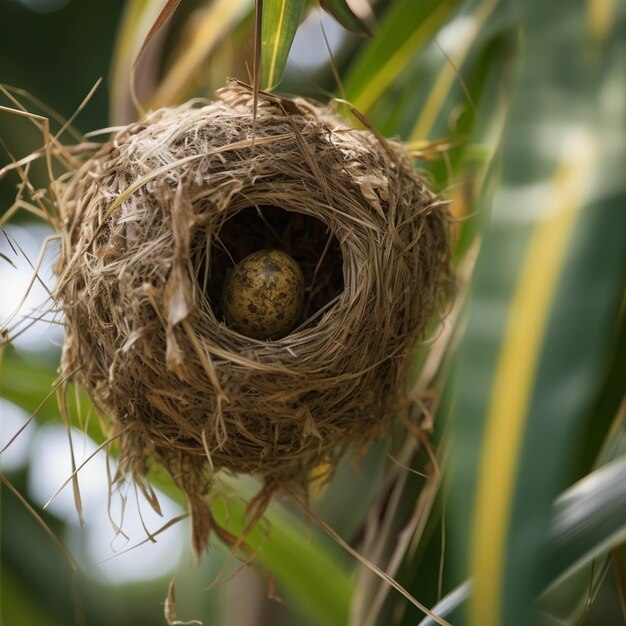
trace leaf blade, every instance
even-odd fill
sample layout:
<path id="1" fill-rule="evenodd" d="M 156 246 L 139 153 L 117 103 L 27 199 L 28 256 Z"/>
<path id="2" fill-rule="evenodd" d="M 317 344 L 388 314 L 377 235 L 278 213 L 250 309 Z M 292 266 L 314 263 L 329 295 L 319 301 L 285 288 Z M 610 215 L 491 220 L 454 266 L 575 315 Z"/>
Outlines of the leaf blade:
<path id="1" fill-rule="evenodd" d="M 367 23 L 354 13 L 345 0 L 320 0 L 320 5 L 324 10 L 330 14 L 343 26 L 350 31 L 368 36 L 372 36 L 372 32 Z"/>
<path id="2" fill-rule="evenodd" d="M 196 74 L 210 55 L 233 28 L 248 15 L 251 8 L 250 0 L 214 0 L 198 18 L 192 36 L 163 78 L 155 92 L 150 103 L 151 108 L 158 108 L 164 106 L 170 106 L 183 100 L 191 90 Z"/>
<path id="3" fill-rule="evenodd" d="M 472 571 L 490 550 L 501 564 L 475 581 L 470 624 L 526 624 L 533 620 L 532 604 L 542 590 L 540 582 L 548 561 L 545 546 L 553 500 L 574 478 L 572 471 L 576 453 L 611 356 L 623 293 L 626 243 L 624 229 L 615 227 L 615 217 L 624 201 L 626 187 L 615 165 L 624 158 L 624 141 L 608 149 L 608 136 L 624 126 L 605 100 L 601 105 L 589 95 L 624 84 L 615 59 L 607 55 L 602 76 L 589 69 L 587 56 L 572 41 L 584 35 L 583 15 L 573 13 L 567 29 L 555 30 L 549 16 L 528 10 L 524 22 L 529 42 L 548 35 L 555 50 L 548 57 L 530 44 L 526 49 L 527 58 L 515 74 L 519 81 L 509 122 L 509 136 L 502 150 L 502 179 L 477 268 L 467 330 L 457 362 L 458 382 L 455 398 L 455 442 L 467 456 L 455 455 L 456 516 L 466 515 L 473 505 L 477 474 L 486 479 L 481 489 L 488 494 L 488 474 L 492 485 L 504 477 L 495 464 L 491 472 L 475 473 L 483 455 L 497 454 L 495 436 L 486 446 L 485 421 L 497 375 L 498 356 L 508 342 L 505 331 L 514 301 L 514 291 L 534 230 L 554 213 L 569 194 L 580 206 L 554 287 L 540 350 L 534 357 L 532 383 L 523 399 L 527 406 L 521 427 L 514 436 L 507 428 L 502 440 L 515 436 L 515 460 L 506 503 L 493 492 L 490 497 L 500 503 L 505 529 L 497 544 L 484 527 L 489 496 L 482 496 L 483 516 L 475 515 Z M 518 403 L 511 395 L 507 406 L 501 405 L 498 418 L 506 426 Z M 560 165 L 577 153 L 586 166 L 563 173 Z M 455 529 L 457 545 L 468 545 L 467 531 L 458 522 Z M 569 78 L 556 84 L 547 78 L 554 71 Z M 517 371 L 509 373 L 500 384 L 516 384 Z M 522 336 L 527 330 L 527 317 L 515 325 Z M 551 139 L 548 150 L 540 138 L 548 131 Z M 544 268 L 533 271 L 540 281 Z M 483 551 L 479 556 L 478 535 Z M 576 190 L 585 177 L 588 181 Z"/>
<path id="4" fill-rule="evenodd" d="M 137 54 L 133 63 L 133 67 L 135 67 L 144 50 L 149 44 L 154 37 L 168 20 L 172 17 L 180 4 L 181 0 L 168 0 L 155 20 L 145 38 Z"/>
<path id="5" fill-rule="evenodd" d="M 471 581 L 466 581 L 457 587 L 448 594 L 439 602 L 433 607 L 432 612 L 437 615 L 444 618 L 449 619 L 455 618 L 457 610 L 463 606 L 469 598 L 471 591 Z M 435 626 L 436 622 L 429 616 L 426 616 L 417 626 Z"/>
<path id="6" fill-rule="evenodd" d="M 299 606 L 303 614 L 320 626 L 344 626 L 348 622 L 349 606 L 354 584 L 351 576 L 341 565 L 337 557 L 318 533 L 310 537 L 300 521 L 284 507 L 275 504 L 265 513 L 269 530 L 263 531 L 258 524 L 246 538 L 246 543 L 255 551 L 258 562 L 269 569 L 281 586 Z M 225 507 L 224 502 L 216 502 L 212 509 L 216 520 L 238 536 L 248 524 L 245 506 L 240 500 L 232 499 Z"/>
<path id="7" fill-rule="evenodd" d="M 385 91 L 400 75 L 411 59 L 434 35 L 459 3 L 459 0 L 427 0 L 418 3 L 398 2 L 393 5 L 384 16 L 376 36 L 368 45 L 355 64 L 348 72 L 345 84 L 347 96 L 356 109 L 366 115 Z"/>
<path id="8" fill-rule="evenodd" d="M 158 17 L 161 4 L 160 0 L 129 0 L 125 7 L 114 46 L 109 79 L 110 86 L 109 93 L 109 115 L 110 121 L 113 125 L 130 123 L 136 119 L 136 111 L 132 99 L 130 77 L 135 59 L 147 32 Z M 139 60 L 139 72 L 144 83 L 152 83 L 155 79 L 155 64 L 148 62 L 147 57 L 151 56 L 152 48 Z"/>
<path id="9" fill-rule="evenodd" d="M 594 471 L 567 490 L 555 501 L 550 534 L 550 556 L 545 577 L 548 586 L 556 584 L 559 580 L 622 543 L 626 537 L 626 507 L 622 506 L 626 498 L 626 454 L 620 458 Z"/>
<path id="10" fill-rule="evenodd" d="M 281 79 L 293 41 L 303 13 L 306 0 L 264 0 L 262 6 L 261 49 L 262 89 L 271 90 Z"/>

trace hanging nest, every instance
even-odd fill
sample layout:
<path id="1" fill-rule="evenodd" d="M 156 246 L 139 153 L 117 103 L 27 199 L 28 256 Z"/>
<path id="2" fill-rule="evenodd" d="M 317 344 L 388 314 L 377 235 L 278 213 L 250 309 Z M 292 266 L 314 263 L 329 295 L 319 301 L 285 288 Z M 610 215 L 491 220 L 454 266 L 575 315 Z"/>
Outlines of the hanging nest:
<path id="1" fill-rule="evenodd" d="M 209 505 L 212 476 L 220 470 L 257 475 L 266 485 L 258 498 L 262 509 L 277 488 L 305 489 L 316 466 L 332 467 L 351 444 L 361 448 L 385 434 L 391 416 L 407 404 L 407 379 L 412 351 L 441 299 L 449 278 L 448 215 L 441 200 L 428 190 L 401 144 L 348 128 L 328 109 L 301 99 L 288 99 L 261 93 L 255 121 L 251 90 L 232 84 L 211 104 L 192 103 L 160 110 L 119 131 L 65 181 L 60 198 L 63 242 L 55 298 L 65 315 L 66 332 L 60 375 L 72 378 L 88 393 L 120 439 L 121 469 L 140 477 L 154 460 L 163 465 L 190 500 L 195 550 L 201 551 L 213 526 Z M 251 253 L 266 248 L 286 252 L 300 265 L 304 282 L 303 306 L 293 330 L 274 340 L 250 338 L 224 322 L 221 294 L 234 266 Z"/>

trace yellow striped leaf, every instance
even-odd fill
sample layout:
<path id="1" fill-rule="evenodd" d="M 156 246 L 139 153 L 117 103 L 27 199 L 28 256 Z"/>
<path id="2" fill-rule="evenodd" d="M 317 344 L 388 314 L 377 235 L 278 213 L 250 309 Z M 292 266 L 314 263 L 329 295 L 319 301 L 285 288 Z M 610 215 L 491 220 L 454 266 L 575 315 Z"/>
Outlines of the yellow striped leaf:
<path id="1" fill-rule="evenodd" d="M 261 49 L 262 89 L 269 90 L 276 86 L 282 77 L 292 43 L 301 20 L 306 0 L 263 0 L 262 5 Z"/>

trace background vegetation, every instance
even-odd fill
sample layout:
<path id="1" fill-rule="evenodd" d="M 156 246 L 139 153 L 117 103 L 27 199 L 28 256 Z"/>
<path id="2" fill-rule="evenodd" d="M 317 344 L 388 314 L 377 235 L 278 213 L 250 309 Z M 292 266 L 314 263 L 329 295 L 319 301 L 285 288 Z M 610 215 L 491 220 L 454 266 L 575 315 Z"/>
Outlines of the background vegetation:
<path id="1" fill-rule="evenodd" d="M 332 484 L 312 495 L 314 511 L 348 543 L 391 575 L 418 600 L 455 625 L 617 624 L 624 623 L 626 500 L 625 378 L 626 163 L 626 6 L 612 0 L 525 0 L 392 0 L 373 3 L 372 38 L 347 33 L 328 17 L 323 22 L 342 85 L 336 84 L 314 3 L 308 3 L 279 90 L 327 99 L 332 92 L 345 99 L 385 136 L 402 136 L 416 153 L 416 165 L 448 199 L 458 220 L 456 252 L 459 288 L 449 316 L 416 355 L 414 426 L 428 434 L 416 439 L 401 425 L 357 463 L 347 459 Z M 125 547 L 115 540 L 101 486 L 107 465 L 100 454 L 81 472 L 86 524 L 82 529 L 66 492 L 43 512 L 41 507 L 70 473 L 64 428 L 50 392 L 56 373 L 58 333 L 46 325 L 38 335 L 24 335 L 2 353 L 2 443 L 36 410 L 36 419 L 0 458 L 3 476 L 25 497 L 72 553 L 75 569 L 5 482 L 1 494 L 1 615 L 6 625 L 161 624 L 166 588 L 175 572 L 178 615 L 210 624 L 411 625 L 436 623 L 343 551 L 328 535 L 305 522 L 289 502 L 276 502 L 268 516 L 269 534 L 256 534 L 259 568 L 243 570 L 225 585 L 206 591 L 224 563 L 225 551 L 216 543 L 198 569 L 190 555 L 185 521 L 162 532 L 155 544 L 100 562 L 145 538 L 130 488 L 126 529 L 138 531 Z M 0 83 L 25 89 L 67 119 L 102 75 L 105 79 L 74 124 L 82 132 L 130 121 L 135 115 L 128 78 L 132 60 L 163 5 L 157 1 L 0 0 Z M 145 107 L 174 103 L 199 94 L 208 96 L 230 76 L 249 79 L 254 57 L 254 8 L 250 0 L 186 1 L 146 50 L 137 69 L 137 96 Z M 280 2 L 265 1 L 265 79 L 275 83 L 300 17 L 280 21 Z M 36 129 L 25 120 L 0 111 L 0 136 L 5 146 L 0 167 L 42 145 Z M 1 251 L 18 267 L 0 264 L 4 318 L 29 275 L 24 256 L 3 239 Z M 104 440 L 84 401 L 73 415 L 76 447 L 85 456 Z M 20 216 L 6 230 L 33 258 L 45 233 Z M 167 517 L 143 520 L 153 532 L 182 511 L 165 479 L 155 476 Z M 1 207 L 12 205 L 17 177 L 0 178 Z M 361 30 L 343 2 L 326 0 L 345 24 Z M 9 91 L 0 104 L 15 107 L 11 94 L 32 111 L 41 108 L 22 92 Z M 229 507 L 229 523 L 235 531 L 242 524 L 242 506 L 236 498 Z M 244 479 L 231 487 L 244 494 L 252 485 Z M 46 180 L 33 168 L 32 175 L 41 187 Z M 274 587 L 284 604 L 268 599 Z"/>

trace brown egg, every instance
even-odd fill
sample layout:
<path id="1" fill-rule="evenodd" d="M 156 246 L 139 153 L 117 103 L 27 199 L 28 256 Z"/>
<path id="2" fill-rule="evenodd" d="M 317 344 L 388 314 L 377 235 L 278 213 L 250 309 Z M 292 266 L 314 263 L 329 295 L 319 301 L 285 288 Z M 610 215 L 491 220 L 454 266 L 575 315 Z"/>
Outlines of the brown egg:
<path id="1" fill-rule="evenodd" d="M 288 334 L 295 326 L 302 312 L 304 293 L 304 279 L 300 267 L 290 255 L 277 250 L 262 250 L 250 254 L 237 264 L 227 276 L 222 294 L 221 305 L 227 325 L 243 334 L 256 339 L 278 339 Z"/>

